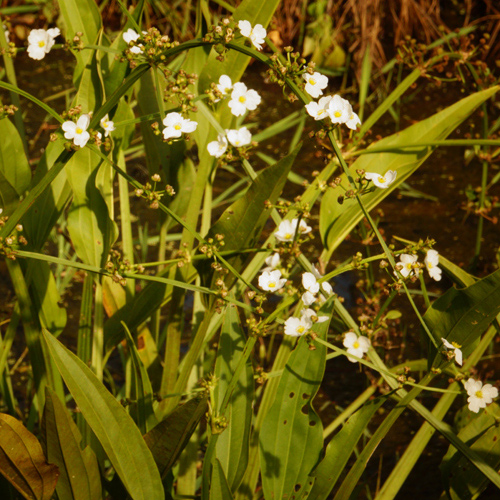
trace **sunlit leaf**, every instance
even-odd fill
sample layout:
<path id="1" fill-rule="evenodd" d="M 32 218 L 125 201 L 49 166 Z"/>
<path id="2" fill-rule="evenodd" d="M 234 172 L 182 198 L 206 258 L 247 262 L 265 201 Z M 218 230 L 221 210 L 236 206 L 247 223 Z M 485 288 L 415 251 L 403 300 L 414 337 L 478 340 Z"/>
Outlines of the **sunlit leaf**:
<path id="1" fill-rule="evenodd" d="M 210 487 L 210 493 L 209 500 L 232 500 L 233 496 L 230 489 L 222 467 L 218 459 L 215 459 L 212 475 L 212 479 Z"/>

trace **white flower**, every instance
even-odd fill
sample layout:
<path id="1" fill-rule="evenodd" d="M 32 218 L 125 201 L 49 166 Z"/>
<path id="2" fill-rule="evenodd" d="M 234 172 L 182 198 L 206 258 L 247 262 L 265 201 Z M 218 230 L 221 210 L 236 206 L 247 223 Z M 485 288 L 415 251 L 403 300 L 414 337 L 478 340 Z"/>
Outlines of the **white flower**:
<path id="1" fill-rule="evenodd" d="M 216 141 L 212 141 L 207 145 L 207 149 L 210 155 L 218 158 L 224 154 L 228 146 L 228 142 L 225 136 L 221 134 L 219 134 Z"/>
<path id="2" fill-rule="evenodd" d="M 305 306 L 309 306 L 313 304 L 317 299 L 315 295 L 308 291 L 307 291 L 302 295 L 301 299 Z"/>
<path id="3" fill-rule="evenodd" d="M 72 121 L 66 121 L 62 124 L 62 128 L 64 132 L 64 137 L 67 139 L 73 139 L 73 143 L 78 146 L 83 147 L 85 146 L 90 137 L 90 135 L 87 129 L 90 123 L 90 116 L 87 114 L 82 114 L 78 119 L 76 123 Z"/>
<path id="4" fill-rule="evenodd" d="M 235 116 L 241 116 L 248 110 L 255 110 L 262 100 L 260 96 L 254 89 L 247 89 L 245 83 L 239 82 L 234 84 L 231 95 L 231 99 L 228 104 L 231 109 L 232 114 Z"/>
<path id="5" fill-rule="evenodd" d="M 480 408 L 485 408 L 487 404 L 490 404 L 494 398 L 498 397 L 498 389 L 490 384 L 483 385 L 481 381 L 477 381 L 470 377 L 464 384 L 466 390 L 469 397 L 468 400 L 469 405 L 468 406 L 469 410 L 478 414 Z"/>
<path id="6" fill-rule="evenodd" d="M 216 86 L 223 96 L 229 95 L 233 88 L 233 85 L 231 79 L 228 75 L 221 75 L 219 79 L 219 83 Z M 220 101 L 217 98 L 216 102 Z"/>
<path id="7" fill-rule="evenodd" d="M 328 111 L 328 106 L 331 100 L 332 100 L 332 96 L 326 96 L 321 98 L 320 98 L 318 102 L 313 101 L 306 105 L 305 106 L 306 110 L 310 116 L 312 116 L 316 121 L 321 120 L 329 116 Z"/>
<path id="8" fill-rule="evenodd" d="M 351 104 L 347 100 L 342 98 L 338 95 L 334 95 L 330 101 L 328 107 L 328 113 L 333 123 L 347 123 L 350 119 L 353 113 Z"/>
<path id="9" fill-rule="evenodd" d="M 10 41 L 10 34 L 8 29 L 6 25 L 3 25 L 4 32 L 6 41 L 8 44 Z"/>
<path id="10" fill-rule="evenodd" d="M 274 234 L 277 240 L 285 242 L 293 241 L 297 228 L 298 219 L 294 219 L 290 220 L 285 220 L 280 223 L 278 230 Z M 305 234 L 309 233 L 313 229 L 307 225 L 305 221 L 301 218 L 299 226 L 299 230 L 300 234 Z"/>
<path id="11" fill-rule="evenodd" d="M 274 292 L 282 288 L 285 284 L 287 280 L 285 278 L 281 278 L 281 270 L 275 270 L 270 272 L 265 271 L 259 276 L 258 281 L 259 285 L 262 289 L 266 291 L 270 291 Z"/>
<path id="12" fill-rule="evenodd" d="M 261 271 L 271 271 L 277 268 L 277 267 L 280 263 L 280 254 L 276 252 L 265 259 L 265 263 L 268 265 Z"/>
<path id="13" fill-rule="evenodd" d="M 396 265 L 398 268 L 400 274 L 405 278 L 413 274 L 418 277 L 419 272 L 419 268 L 414 266 L 417 262 L 418 257 L 416 255 L 406 254 L 400 254 L 400 261 Z M 393 273 L 397 276 L 396 272 Z"/>
<path id="14" fill-rule="evenodd" d="M 367 337 L 363 336 L 358 336 L 353 332 L 347 332 L 344 338 L 343 344 L 347 349 L 348 354 L 350 354 L 359 358 L 362 358 L 365 353 L 369 351 L 370 345 L 370 341 Z M 348 356 L 349 361 L 356 362 L 357 360 Z"/>
<path id="15" fill-rule="evenodd" d="M 301 336 L 305 334 L 309 331 L 312 326 L 312 322 L 311 319 L 303 315 L 301 318 L 292 317 L 286 320 L 285 323 L 284 333 L 287 335 L 297 337 Z"/>
<path id="16" fill-rule="evenodd" d="M 47 53 L 49 53 L 55 42 L 55 38 L 61 34 L 59 28 L 53 28 L 48 30 L 39 29 L 31 30 L 31 31 L 28 37 L 28 47 L 27 51 L 30 58 L 37 60 L 43 59 Z"/>
<path id="17" fill-rule="evenodd" d="M 350 117 L 346 122 L 346 126 L 351 129 L 356 131 L 357 125 L 361 125 L 361 122 L 357 114 L 353 112 L 352 113 Z"/>
<path id="18" fill-rule="evenodd" d="M 302 274 L 302 284 L 305 289 L 311 293 L 314 294 L 318 293 L 319 289 L 319 284 L 316 279 L 316 278 L 313 273 L 309 272 L 306 272 Z"/>
<path id="19" fill-rule="evenodd" d="M 245 20 L 238 21 L 238 27 L 241 33 L 245 37 L 250 38 L 251 42 L 255 46 L 257 50 L 261 50 L 263 42 L 265 44 L 265 38 L 267 34 L 266 29 L 260 24 L 255 25 L 252 29 L 250 22 Z"/>
<path id="20" fill-rule="evenodd" d="M 455 362 L 456 361 L 458 365 L 462 366 L 463 362 L 463 356 L 462 352 L 460 348 L 461 346 L 455 342 L 449 343 L 446 339 L 442 338 L 441 339 L 441 340 L 446 348 L 454 351 Z"/>
<path id="21" fill-rule="evenodd" d="M 327 316 L 317 316 L 317 312 L 312 309 L 308 308 L 307 309 L 303 309 L 301 312 L 301 318 L 307 318 L 311 320 L 315 315 L 317 319 L 316 321 L 317 323 L 321 323 L 327 321 L 328 321 L 329 317 Z"/>
<path id="22" fill-rule="evenodd" d="M 323 94 L 323 90 L 328 86 L 328 78 L 318 72 L 314 72 L 313 74 L 305 73 L 302 75 L 305 81 L 306 81 L 305 90 L 311 97 L 316 98 Z"/>
<path id="23" fill-rule="evenodd" d="M 323 290 L 327 295 L 331 295 L 333 293 L 333 289 L 330 283 L 325 281 L 321 283 L 321 287 Z M 313 265 L 312 268 L 312 272 L 317 279 L 321 279 L 323 277 L 322 275 L 317 268 Z"/>
<path id="24" fill-rule="evenodd" d="M 182 117 L 182 115 L 176 112 L 171 112 L 166 115 L 162 123 L 167 127 L 163 129 L 163 136 L 165 140 L 172 138 L 177 138 L 181 137 L 182 133 L 190 133 L 195 131 L 197 127 L 197 122 L 186 119 Z"/>
<path id="25" fill-rule="evenodd" d="M 104 130 L 104 135 L 106 138 L 109 134 L 109 133 L 115 130 L 114 122 L 110 120 L 109 119 L 108 114 L 107 114 L 101 119 L 100 124 Z"/>
<path id="26" fill-rule="evenodd" d="M 227 140 L 235 147 L 242 147 L 251 144 L 252 135 L 246 127 L 243 127 L 237 130 L 234 129 L 230 130 L 226 130 Z"/>
<path id="27" fill-rule="evenodd" d="M 137 32 L 130 28 L 125 32 L 122 34 L 124 41 L 130 46 L 131 42 L 134 42 L 134 45 L 129 49 L 131 53 L 135 54 L 139 54 L 143 53 L 143 47 L 141 44 L 135 45 L 135 42 L 139 39 L 141 35 L 137 33 Z"/>
<path id="28" fill-rule="evenodd" d="M 393 183 L 397 176 L 397 171 L 389 170 L 383 176 L 377 173 L 373 172 L 365 172 L 365 178 L 371 180 L 376 187 L 383 188 L 387 188 Z"/>
<path id="29" fill-rule="evenodd" d="M 440 281 L 442 272 L 441 268 L 438 267 L 439 261 L 439 255 L 437 251 L 431 249 L 427 251 L 426 256 L 424 260 L 425 265 L 429 273 L 430 277 L 437 281 Z"/>

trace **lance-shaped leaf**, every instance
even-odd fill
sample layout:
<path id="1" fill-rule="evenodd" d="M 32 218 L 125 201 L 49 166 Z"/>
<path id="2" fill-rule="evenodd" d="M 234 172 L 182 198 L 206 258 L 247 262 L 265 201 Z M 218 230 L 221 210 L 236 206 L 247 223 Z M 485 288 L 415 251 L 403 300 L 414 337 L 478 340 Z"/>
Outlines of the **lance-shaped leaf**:
<path id="1" fill-rule="evenodd" d="M 312 406 L 312 401 L 320 385 L 324 373 L 326 358 L 326 347 L 322 344 L 315 344 L 316 350 L 310 350 L 307 339 L 301 336 L 295 349 L 290 356 L 280 380 L 275 400 L 263 422 L 260 434 L 260 457 L 262 482 L 265 499 L 292 498 L 304 487 L 312 470 L 319 460 L 323 442 L 321 421 Z M 320 337 L 325 338 L 329 326 L 328 322 L 316 323 L 313 328 Z"/>
<path id="2" fill-rule="evenodd" d="M 59 474 L 57 466 L 47 463 L 40 444 L 34 435 L 25 428 L 21 422 L 9 415 L 0 413 L 0 472 L 25 499 L 32 500 L 50 500 L 54 492 Z"/>
<path id="3" fill-rule="evenodd" d="M 107 206 L 95 183 L 97 172 L 101 159 L 88 148 L 83 148 L 76 152 L 66 166 L 67 177 L 73 191 L 73 201 L 68 214 L 68 229 L 77 254 L 84 263 L 99 267 L 104 267 L 110 247 L 116 236 L 116 230 L 114 222 L 110 219 Z"/>
<path id="4" fill-rule="evenodd" d="M 0 120 L 0 136 L 2 139 L 0 142 L 0 205 L 4 210 L 4 215 L 9 215 L 15 208 L 20 197 L 28 187 L 31 180 L 31 171 L 24 150 L 22 141 L 16 128 L 7 117 Z"/>
<path id="5" fill-rule="evenodd" d="M 60 474 L 56 489 L 58 497 L 65 500 L 100 500 L 102 496 L 102 487 L 97 459 L 92 449 L 88 446 L 82 451 L 80 444 L 82 437 L 76 425 L 66 409 L 60 401 L 55 392 L 46 386 L 46 397 L 42 423 L 42 433 L 45 453 L 49 462 L 58 466 Z"/>
<path id="6" fill-rule="evenodd" d="M 191 436 L 203 415 L 205 414 L 207 406 L 207 396 L 199 396 L 192 399 L 175 409 L 167 418 L 162 421 L 144 436 L 144 440 L 150 449 L 162 477 L 165 478 L 167 474 L 179 456 L 182 451 L 188 443 Z"/>
<path id="7" fill-rule="evenodd" d="M 476 346 L 482 333 L 500 312 L 500 271 L 497 271 L 465 288 L 461 289 L 451 288 L 433 303 L 424 316 L 424 320 L 439 346 L 442 338 L 446 338 L 449 342 L 455 342 L 462 346 L 464 357 L 468 356 Z M 438 365 L 446 361 L 445 357 L 438 354 L 433 344 L 429 343 L 429 362 Z"/>
<path id="8" fill-rule="evenodd" d="M 326 500 L 329 496 L 331 492 L 347 463 L 359 440 L 365 431 L 372 417 L 384 402 L 385 398 L 381 398 L 369 402 L 350 417 L 339 432 L 332 439 L 326 449 L 325 456 L 310 476 L 307 486 L 303 493 L 301 498 L 309 500 Z"/>
<path id="9" fill-rule="evenodd" d="M 254 394 L 254 386 L 252 365 L 249 358 L 239 377 L 237 384 L 230 399 L 225 415 L 227 419 L 228 425 L 218 437 L 216 448 L 216 457 L 223 470 L 231 491 L 235 491 L 239 485 L 248 464 L 249 438 L 252 421 Z M 219 410 L 231 380 L 242 355 L 246 339 L 239 319 L 237 307 L 228 305 L 220 337 L 215 370 L 217 385 L 215 391 L 215 399 Z M 216 470 L 214 465 L 213 474 Z"/>
<path id="10" fill-rule="evenodd" d="M 233 496 L 229 487 L 228 482 L 225 476 L 224 471 L 218 459 L 215 459 L 215 462 L 213 468 L 211 485 L 210 486 L 210 493 L 209 500 L 233 500 Z"/>
<path id="11" fill-rule="evenodd" d="M 270 215 L 270 210 L 266 208 L 266 200 L 274 204 L 281 193 L 291 167 L 301 147 L 300 143 L 291 153 L 273 165 L 262 171 L 254 180 L 252 184 L 243 197 L 239 199 L 226 209 L 220 218 L 211 228 L 206 238 L 215 239 L 215 235 L 220 234 L 224 236 L 224 252 L 232 251 L 236 253 L 242 249 L 255 246 L 264 226 Z M 203 260 L 197 267 L 203 283 L 210 288 L 213 274 L 213 269 L 209 260 Z M 227 261 L 237 270 L 241 269 L 243 263 L 247 258 L 247 254 L 227 257 Z M 226 285 L 229 289 L 234 278 L 230 275 L 226 280 Z"/>
<path id="12" fill-rule="evenodd" d="M 500 407 L 494 402 L 486 408 L 467 425 L 461 430 L 458 436 L 461 440 L 469 444 L 470 448 L 476 452 L 484 462 L 490 465 L 493 469 L 498 470 L 500 463 L 500 428 L 498 424 L 500 417 Z M 445 487 L 452 500 L 461 500 L 477 498 L 489 483 L 488 479 L 465 457 L 451 445 L 443 460 L 441 470 Z"/>
<path id="13" fill-rule="evenodd" d="M 164 500 L 164 494 L 160 476 L 153 458 L 139 430 L 124 408 L 111 394 L 96 377 L 88 366 L 66 348 L 46 330 L 43 330 L 43 339 L 80 411 L 101 444 L 113 467 L 133 500 Z"/>
<path id="14" fill-rule="evenodd" d="M 361 200 L 368 211 L 376 206 L 414 172 L 436 148 L 429 146 L 420 146 L 412 148 L 404 147 L 410 144 L 427 143 L 443 140 L 481 104 L 497 92 L 498 86 L 476 93 L 463 99 L 449 107 L 420 122 L 413 125 L 402 131 L 381 140 L 371 146 L 373 148 L 389 148 L 391 152 L 382 152 L 362 155 L 349 167 L 354 177 L 356 170 L 362 169 L 368 172 L 373 172 L 384 174 L 389 170 L 395 170 L 398 178 L 386 189 L 376 188 L 372 191 L 361 196 Z M 346 199 L 342 205 L 338 203 L 338 197 L 345 192 L 339 188 L 328 188 L 323 197 L 320 212 L 320 231 L 322 240 L 330 255 L 362 219 L 364 215 L 356 199 Z M 346 177 L 344 173 L 341 177 L 343 187 L 349 189 Z"/>

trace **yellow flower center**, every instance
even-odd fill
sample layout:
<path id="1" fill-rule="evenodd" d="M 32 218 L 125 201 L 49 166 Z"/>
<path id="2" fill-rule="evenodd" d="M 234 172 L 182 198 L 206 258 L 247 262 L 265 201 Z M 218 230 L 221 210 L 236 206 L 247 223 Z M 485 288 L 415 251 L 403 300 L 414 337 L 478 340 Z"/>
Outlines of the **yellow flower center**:
<path id="1" fill-rule="evenodd" d="M 176 124 L 174 127 L 175 130 L 181 130 L 181 126 L 180 124 Z"/>
<path id="2" fill-rule="evenodd" d="M 268 285 L 269 288 L 273 288 L 276 287 L 276 283 L 274 282 L 270 282 Z"/>
<path id="3" fill-rule="evenodd" d="M 235 141 L 235 145 L 238 146 L 240 143 L 240 141 Z"/>
<path id="4" fill-rule="evenodd" d="M 433 266 L 429 261 L 427 265 L 428 266 L 428 270 L 429 269 L 433 268 Z"/>
<path id="5" fill-rule="evenodd" d="M 39 41 L 38 44 L 39 47 L 41 48 L 45 46 L 46 45 L 44 41 Z"/>
<path id="6" fill-rule="evenodd" d="M 108 128 L 108 121 L 103 121 L 102 124 L 103 128 Z"/>
<path id="7" fill-rule="evenodd" d="M 334 114 L 334 116 L 338 118 L 342 116 L 342 113 L 340 111 L 336 111 Z"/>
<path id="8" fill-rule="evenodd" d="M 295 330 L 299 333 L 303 333 L 305 330 L 304 326 L 300 325 L 302 326 L 300 326 Z"/>
<path id="9" fill-rule="evenodd" d="M 353 347 L 356 349 L 358 349 L 360 346 L 359 341 L 358 343 L 357 341 L 353 343 Z"/>
<path id="10" fill-rule="evenodd" d="M 379 176 L 378 181 L 381 183 L 385 183 L 386 181 L 385 177 Z"/>
<path id="11" fill-rule="evenodd" d="M 78 134 L 82 134 L 83 132 L 83 130 L 79 127 L 76 128 L 76 133 Z"/>
<path id="12" fill-rule="evenodd" d="M 407 263 L 406 266 L 406 268 L 411 270 L 413 266 L 412 267 L 412 263 Z"/>
<path id="13" fill-rule="evenodd" d="M 483 394 L 481 390 L 477 391 L 476 390 L 475 396 L 480 399 L 483 399 Z"/>
<path id="14" fill-rule="evenodd" d="M 246 97 L 244 96 L 240 96 L 239 98 L 239 102 L 244 103 L 246 102 Z"/>
<path id="15" fill-rule="evenodd" d="M 294 236 L 290 233 L 286 233 L 285 235 L 285 239 L 290 239 Z"/>
<path id="16" fill-rule="evenodd" d="M 326 112 L 324 109 L 322 109 L 318 111 L 318 116 L 321 115 Z"/>
<path id="17" fill-rule="evenodd" d="M 314 85 L 312 86 L 316 85 L 316 80 L 312 78 L 309 78 L 308 82 L 310 83 L 308 84 Z"/>

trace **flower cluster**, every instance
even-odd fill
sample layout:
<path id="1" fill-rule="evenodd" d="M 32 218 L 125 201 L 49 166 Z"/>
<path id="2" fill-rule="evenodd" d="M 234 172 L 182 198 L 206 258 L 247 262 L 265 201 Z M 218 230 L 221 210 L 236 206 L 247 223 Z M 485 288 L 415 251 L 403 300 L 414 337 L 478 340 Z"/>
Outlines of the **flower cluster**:
<path id="1" fill-rule="evenodd" d="M 82 114 L 78 119 L 76 123 L 70 120 L 66 121 L 61 125 L 64 132 L 64 136 L 66 139 L 73 140 L 74 145 L 81 147 L 85 146 L 90 138 L 90 134 L 87 129 L 88 129 L 90 122 L 90 114 Z M 114 122 L 110 120 L 108 115 L 107 115 L 101 119 L 100 124 L 104 131 L 105 137 L 108 137 L 109 133 L 115 130 Z M 97 136 L 100 140 L 102 136 L 100 132 L 96 132 Z"/>
<path id="2" fill-rule="evenodd" d="M 252 135 L 246 127 L 238 129 L 225 130 L 225 135 L 221 134 L 218 135 L 217 140 L 211 142 L 207 145 L 207 149 L 210 155 L 219 158 L 226 152 L 229 143 L 236 148 L 240 148 L 251 144 Z"/>
<path id="3" fill-rule="evenodd" d="M 47 30 L 41 29 L 35 29 L 31 31 L 28 37 L 28 46 L 27 51 L 30 58 L 37 60 L 41 60 L 49 53 L 55 42 L 55 38 L 61 34 L 59 28 L 52 28 Z"/>
<path id="4" fill-rule="evenodd" d="M 314 323 L 314 319 L 316 320 L 315 322 L 320 323 L 324 322 L 328 320 L 328 316 L 317 316 L 315 311 L 308 308 L 301 311 L 301 318 L 293 317 L 289 318 L 285 321 L 285 325 L 284 330 L 285 335 L 296 337 L 302 336 L 308 333 L 312 327 Z"/>
<path id="5" fill-rule="evenodd" d="M 322 120 L 329 117 L 333 124 L 339 124 L 343 123 L 350 129 L 355 130 L 361 122 L 358 116 L 354 111 L 350 103 L 338 95 L 321 97 L 318 102 L 312 101 L 305 106 L 307 113 L 316 120 Z M 316 72 L 312 74 L 306 73 L 302 75 L 306 81 L 305 89 L 312 97 L 316 98 L 323 94 L 323 89 L 327 87 L 329 78 Z"/>
<path id="6" fill-rule="evenodd" d="M 405 278 L 414 276 L 418 278 L 420 270 L 420 266 L 417 255 L 407 254 L 400 254 L 400 260 L 396 265 L 397 271 Z M 439 259 L 439 253 L 435 250 L 428 250 L 425 257 L 424 262 L 431 278 L 437 281 L 441 281 L 442 270 L 438 267 Z M 394 273 L 397 277 L 398 275 L 396 271 Z"/>
<path id="7" fill-rule="evenodd" d="M 326 296 L 331 295 L 333 292 L 332 286 L 328 282 L 324 282 L 320 284 L 317 280 L 322 277 L 317 268 L 313 266 L 313 272 L 309 272 L 303 273 L 302 278 L 302 284 L 305 290 L 306 290 L 301 297 L 304 305 L 308 306 L 313 304 L 318 298 L 322 301 L 324 301 Z M 317 297 L 317 296 L 320 291 L 321 286 L 322 293 Z"/>
<path id="8" fill-rule="evenodd" d="M 384 176 L 378 173 L 372 172 L 366 172 L 364 175 L 365 178 L 372 181 L 374 185 L 380 188 L 388 188 L 395 180 L 397 176 L 397 172 L 393 170 L 388 170 Z"/>
<path id="9" fill-rule="evenodd" d="M 144 45 L 136 42 L 141 38 L 141 34 L 138 33 L 134 30 L 130 28 L 122 34 L 123 40 L 128 44 L 130 53 L 135 54 L 142 54 L 144 50 Z M 148 34 L 147 32 L 143 30 L 142 35 Z"/>
<path id="10" fill-rule="evenodd" d="M 232 114 L 235 116 L 240 116 L 244 115 L 246 111 L 254 111 L 261 102 L 261 97 L 254 89 L 248 89 L 244 83 L 238 82 L 233 84 L 231 78 L 227 75 L 221 75 L 219 79 L 219 83 L 215 85 L 218 94 L 222 97 L 230 96 L 230 100 L 228 104 Z M 221 99 L 215 99 L 216 103 Z"/>

